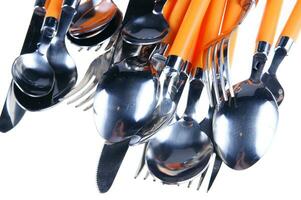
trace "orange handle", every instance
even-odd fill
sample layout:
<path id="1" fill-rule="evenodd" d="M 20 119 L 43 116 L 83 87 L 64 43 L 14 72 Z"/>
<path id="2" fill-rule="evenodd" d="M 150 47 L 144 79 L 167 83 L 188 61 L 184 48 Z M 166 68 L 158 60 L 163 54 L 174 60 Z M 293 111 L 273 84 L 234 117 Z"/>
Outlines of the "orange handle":
<path id="1" fill-rule="evenodd" d="M 48 6 L 47 12 L 46 13 L 46 17 L 53 17 L 57 19 L 58 19 L 61 13 L 61 11 L 63 0 L 51 0 Z"/>
<path id="2" fill-rule="evenodd" d="M 193 64 L 195 66 L 203 66 L 203 56 L 202 58 L 204 48 L 207 44 L 214 40 L 219 35 L 219 31 L 223 16 L 224 12 L 224 9 L 226 5 L 226 1 L 224 0 L 211 0 L 210 4 L 205 15 L 204 21 L 202 24 L 200 33 L 198 37 L 197 48 L 196 52 L 195 52 Z"/>
<path id="3" fill-rule="evenodd" d="M 164 18 L 168 21 L 168 20 L 175 5 L 177 1 L 178 0 L 167 0 L 167 1 L 163 8 L 163 14 Z"/>
<path id="4" fill-rule="evenodd" d="M 225 13 L 222 27 L 221 32 L 221 33 L 225 33 L 232 30 L 238 23 L 239 20 L 241 15 L 242 9 L 241 5 L 240 4 L 240 0 L 228 0 Z"/>
<path id="5" fill-rule="evenodd" d="M 170 50 L 169 55 L 176 55 L 180 57 L 184 60 L 187 61 L 192 62 L 192 60 L 194 52 L 198 38 L 202 23 L 206 11 L 209 5 L 210 1 L 211 0 L 192 0 L 187 11 L 180 28 L 174 41 L 173 45 L 172 45 Z"/>
<path id="6" fill-rule="evenodd" d="M 297 0 L 297 1 L 291 14 L 281 34 L 281 36 L 286 36 L 293 39 L 294 41 L 297 39 L 299 32 L 300 34 L 301 24 L 301 0 Z"/>
<path id="7" fill-rule="evenodd" d="M 263 17 L 261 23 L 257 38 L 257 42 L 262 41 L 264 41 L 270 44 L 271 46 L 273 43 L 275 34 L 279 18 L 281 11 L 283 0 L 267 0 Z"/>
<path id="8" fill-rule="evenodd" d="M 168 44 L 172 43 L 175 38 L 180 27 L 189 5 L 191 1 L 192 0 L 177 0 L 171 13 L 167 21 L 168 21 L 170 29 L 170 31 L 164 42 Z"/>
<path id="9" fill-rule="evenodd" d="M 44 5 L 45 9 L 47 10 L 49 6 L 49 4 L 51 0 L 46 0 L 45 4 Z"/>

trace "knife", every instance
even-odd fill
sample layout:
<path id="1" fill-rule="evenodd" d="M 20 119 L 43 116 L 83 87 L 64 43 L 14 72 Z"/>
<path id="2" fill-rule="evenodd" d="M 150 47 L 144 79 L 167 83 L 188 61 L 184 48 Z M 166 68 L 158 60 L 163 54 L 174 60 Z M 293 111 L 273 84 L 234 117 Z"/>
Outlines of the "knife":
<path id="1" fill-rule="evenodd" d="M 107 192 L 111 187 L 129 147 L 130 139 L 121 142 L 112 144 L 104 144 L 100 158 L 97 171 L 97 185 L 101 193 Z M 130 20 L 135 17 L 136 17 L 152 12 L 154 5 L 154 0 L 130 0 L 127 9 L 123 22 L 123 26 Z"/>
<path id="2" fill-rule="evenodd" d="M 37 46 L 40 36 L 40 32 L 44 19 L 46 13 L 45 6 L 47 6 L 50 0 L 36 0 L 34 9 L 33 13 L 27 33 L 24 41 L 22 49 L 20 54 L 32 53 L 36 50 Z M 23 117 L 25 113 L 24 109 L 20 107 L 16 101 L 12 88 L 13 84 L 13 80 L 10 85 L 6 99 L 2 111 L 0 118 L 0 132 L 4 133 L 9 131 L 17 125 Z"/>

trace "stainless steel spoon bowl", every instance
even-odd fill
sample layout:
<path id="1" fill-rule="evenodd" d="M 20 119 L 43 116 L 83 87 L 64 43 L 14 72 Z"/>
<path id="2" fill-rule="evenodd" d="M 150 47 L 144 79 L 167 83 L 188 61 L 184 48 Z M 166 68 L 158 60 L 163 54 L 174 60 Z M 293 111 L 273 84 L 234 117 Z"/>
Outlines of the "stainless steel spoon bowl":
<path id="1" fill-rule="evenodd" d="M 148 62 L 141 61 L 136 57 L 126 59 L 112 67 L 105 75 L 103 81 L 98 86 L 94 102 L 94 117 L 97 129 L 101 136 L 109 142 L 114 143 L 119 142 L 134 136 L 144 125 L 149 119 L 158 101 L 159 82 L 157 77 L 152 74 L 151 67 Z"/>
<path id="2" fill-rule="evenodd" d="M 240 170 L 248 168 L 256 163 L 265 153 L 273 140 L 276 130 L 279 116 L 278 111 L 278 106 L 272 93 L 261 83 L 255 83 L 249 80 L 247 80 L 234 87 L 235 93 L 235 98 L 227 102 L 222 103 L 219 109 L 216 109 L 213 119 L 213 124 L 214 140 L 217 145 L 217 149 L 218 153 L 225 163 L 230 167 L 237 170 Z"/>
<path id="3" fill-rule="evenodd" d="M 25 109 L 29 111 L 39 111 L 51 107 L 60 102 L 60 101 L 72 88 L 75 84 L 77 79 L 77 73 L 76 66 L 73 60 L 69 54 L 66 48 L 65 43 L 65 36 L 74 15 L 76 11 L 76 6 L 79 0 L 65 0 L 63 6 L 60 20 L 57 33 L 47 52 L 47 59 L 53 71 L 55 78 L 54 85 L 52 91 L 47 95 L 40 97 L 34 97 L 30 96 L 23 92 L 19 90 L 19 88 L 14 86 L 14 90 L 18 103 Z"/>
<path id="4" fill-rule="evenodd" d="M 151 44 L 158 43 L 158 41 L 162 41 L 163 38 L 168 34 L 169 30 L 169 26 L 162 13 L 163 7 L 165 4 L 166 0 L 156 0 L 154 9 L 152 13 L 136 18 L 128 22 L 124 27 L 121 33 L 124 40 L 129 43 L 134 44 Z"/>
<path id="5" fill-rule="evenodd" d="M 197 73 L 194 79 L 190 83 L 190 85 L 187 106 L 184 115 L 181 119 L 158 132 L 149 142 L 146 153 L 146 161 L 150 172 L 156 177 L 165 183 L 173 184 L 177 184 L 181 182 L 186 181 L 194 177 L 203 171 L 208 167 L 210 158 L 213 153 L 213 144 L 210 139 L 205 133 L 201 131 L 201 127 L 197 122 L 199 114 L 198 113 L 200 98 L 204 85 L 201 79 L 203 73 Z"/>
<path id="6" fill-rule="evenodd" d="M 37 50 L 33 53 L 25 54 L 18 57 L 14 62 L 12 68 L 12 74 L 14 82 L 21 91 L 30 96 L 35 97 L 40 97 L 48 95 L 53 89 L 55 76 L 53 70 L 48 61 L 45 55 L 52 39 L 56 28 L 57 20 L 52 17 L 47 17 L 44 25 L 42 29 L 42 35 L 40 40 L 40 44 Z"/>

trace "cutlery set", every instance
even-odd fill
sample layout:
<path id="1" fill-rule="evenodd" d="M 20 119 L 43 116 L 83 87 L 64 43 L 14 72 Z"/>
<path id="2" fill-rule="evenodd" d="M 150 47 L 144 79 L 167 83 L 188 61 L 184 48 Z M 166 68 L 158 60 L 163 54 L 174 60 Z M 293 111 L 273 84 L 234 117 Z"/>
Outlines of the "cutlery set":
<path id="1" fill-rule="evenodd" d="M 223 163 L 234 170 L 243 170 L 252 166 L 264 156 L 272 142 L 276 132 L 279 119 L 278 108 L 284 98 L 284 90 L 276 76 L 277 69 L 297 39 L 301 26 L 301 0 L 297 0 L 293 9 L 274 48 L 275 53 L 268 71 L 263 73 L 269 54 L 273 48 L 275 35 L 283 4 L 283 0 L 267 0 L 256 40 L 256 47 L 250 67 L 251 73 L 249 79 L 233 84 L 231 76 L 231 65 L 238 32 L 248 13 L 255 9 L 258 0 L 129 0 L 127 10 L 123 13 L 112 0 L 36 0 L 32 17 L 20 55 L 12 64 L 12 80 L 0 118 L 0 132 L 6 133 L 15 127 L 24 117 L 25 112 L 35 112 L 48 109 L 62 102 L 82 107 L 85 111 L 92 110 L 97 131 L 105 141 L 99 160 L 97 174 L 97 184 L 100 192 L 105 193 L 111 188 L 129 148 L 138 145 L 145 145 L 135 177 L 139 177 L 143 169 L 148 169 L 144 179 L 150 177 L 164 184 L 177 185 L 185 183 L 190 187 L 193 181 L 197 181 L 197 191 L 208 173 L 209 179 L 208 192 Z M 77 82 L 78 76 L 76 63 L 68 51 L 65 40 L 80 51 L 94 51 L 99 54 L 91 63 L 82 79 Z M 179 111 L 179 104 L 187 104 L 183 112 Z"/>

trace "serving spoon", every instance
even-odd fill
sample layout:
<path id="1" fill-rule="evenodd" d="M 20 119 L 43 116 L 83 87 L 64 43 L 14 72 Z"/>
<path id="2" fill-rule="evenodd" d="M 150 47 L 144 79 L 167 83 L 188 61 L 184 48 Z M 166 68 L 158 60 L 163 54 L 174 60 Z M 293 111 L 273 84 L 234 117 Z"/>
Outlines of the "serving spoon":
<path id="1" fill-rule="evenodd" d="M 251 75 L 249 79 L 239 83 L 234 86 L 235 97 L 227 102 L 222 101 L 220 105 L 216 107 L 213 117 L 213 136 L 217 151 L 223 162 L 231 168 L 238 170 L 247 169 L 258 161 L 263 155 L 270 144 L 275 133 L 278 121 L 278 107 L 273 95 L 261 82 L 260 78 L 270 47 L 273 43 L 274 36 L 282 5 L 282 0 L 268 0 L 266 6 L 257 40 L 258 42 L 256 51 L 253 58 L 252 71 Z"/>

